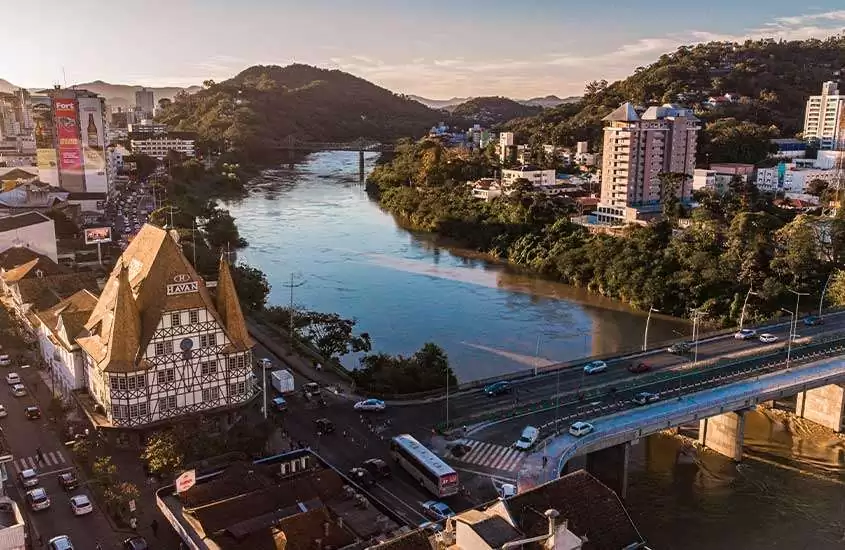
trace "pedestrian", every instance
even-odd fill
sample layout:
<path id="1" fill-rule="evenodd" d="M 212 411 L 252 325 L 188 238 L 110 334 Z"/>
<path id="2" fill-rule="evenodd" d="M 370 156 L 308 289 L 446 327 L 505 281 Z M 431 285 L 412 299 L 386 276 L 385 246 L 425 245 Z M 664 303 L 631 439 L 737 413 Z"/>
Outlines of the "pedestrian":
<path id="1" fill-rule="evenodd" d="M 95 546 L 95 550 L 102 550 L 102 547 L 98 540 Z"/>
<path id="2" fill-rule="evenodd" d="M 42 452 L 40 448 L 40 447 L 36 449 L 37 459 L 38 457 L 39 462 L 43 462 L 44 460 Z"/>
<path id="3" fill-rule="evenodd" d="M 136 517 L 132 517 L 131 519 L 130 517 L 130 526 L 132 530 L 137 530 L 137 521 L 138 521 Z"/>
<path id="4" fill-rule="evenodd" d="M 547 466 L 548 461 L 548 457 L 544 455 L 542 458 L 542 464 L 544 468 Z"/>
<path id="5" fill-rule="evenodd" d="M 151 523 L 150 526 L 153 533 L 157 539 L 158 525 L 157 519 L 154 518 Z"/>

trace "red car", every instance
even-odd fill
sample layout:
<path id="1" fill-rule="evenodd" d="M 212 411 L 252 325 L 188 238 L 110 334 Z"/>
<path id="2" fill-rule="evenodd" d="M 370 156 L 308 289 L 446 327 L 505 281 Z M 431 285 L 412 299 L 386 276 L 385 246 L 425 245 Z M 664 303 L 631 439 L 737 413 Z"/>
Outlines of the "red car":
<path id="1" fill-rule="evenodd" d="M 641 362 L 639 363 L 631 363 L 628 367 L 628 371 L 632 373 L 643 373 L 652 369 L 647 363 Z"/>

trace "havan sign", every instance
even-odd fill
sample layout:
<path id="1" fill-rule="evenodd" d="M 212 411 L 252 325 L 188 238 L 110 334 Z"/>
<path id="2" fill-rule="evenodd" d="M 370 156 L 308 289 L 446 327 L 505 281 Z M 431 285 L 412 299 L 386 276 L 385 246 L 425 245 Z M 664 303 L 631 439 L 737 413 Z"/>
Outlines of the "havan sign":
<path id="1" fill-rule="evenodd" d="M 182 274 L 174 276 L 174 283 L 166 285 L 166 295 L 176 295 L 197 292 L 198 290 L 198 282 L 194 281 L 190 281 L 190 276 Z"/>

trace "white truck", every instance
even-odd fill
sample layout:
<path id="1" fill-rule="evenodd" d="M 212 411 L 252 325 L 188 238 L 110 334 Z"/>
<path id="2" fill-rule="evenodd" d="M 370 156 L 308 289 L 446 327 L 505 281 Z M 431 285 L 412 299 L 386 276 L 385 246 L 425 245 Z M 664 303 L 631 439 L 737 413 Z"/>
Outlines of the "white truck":
<path id="1" fill-rule="evenodd" d="M 295 391 L 294 377 L 290 371 L 285 369 L 278 370 L 275 370 L 270 373 L 271 384 L 276 391 L 283 395 Z"/>

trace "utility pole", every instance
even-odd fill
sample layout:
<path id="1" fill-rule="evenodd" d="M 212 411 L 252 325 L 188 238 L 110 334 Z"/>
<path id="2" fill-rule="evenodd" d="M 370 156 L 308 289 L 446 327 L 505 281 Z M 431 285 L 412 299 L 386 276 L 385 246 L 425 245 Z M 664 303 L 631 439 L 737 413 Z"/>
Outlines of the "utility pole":
<path id="1" fill-rule="evenodd" d="M 288 287 L 290 290 L 289 321 L 289 334 L 292 344 L 295 340 L 294 325 L 294 289 L 302 286 L 308 281 L 302 280 L 297 283 L 294 282 L 296 274 L 297 273 L 291 272 L 290 277 L 290 283 L 282 286 Z"/>

